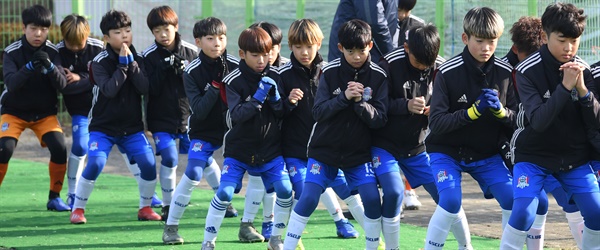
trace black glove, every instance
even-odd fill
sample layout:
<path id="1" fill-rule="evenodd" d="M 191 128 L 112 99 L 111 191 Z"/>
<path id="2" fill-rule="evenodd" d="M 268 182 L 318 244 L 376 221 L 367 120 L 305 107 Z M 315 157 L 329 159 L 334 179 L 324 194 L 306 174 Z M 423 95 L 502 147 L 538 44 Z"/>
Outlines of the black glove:
<path id="1" fill-rule="evenodd" d="M 54 64 L 50 61 L 49 56 L 46 52 L 42 50 L 37 50 L 33 55 L 32 60 L 34 68 L 38 69 L 43 67 L 42 72 L 42 73 L 46 74 L 48 72 L 53 70 L 54 68 Z"/>
<path id="2" fill-rule="evenodd" d="M 163 71 L 164 70 L 170 70 L 178 76 L 182 75 L 185 68 L 185 64 L 184 61 L 186 61 L 177 55 L 173 54 L 169 56 L 164 58 L 162 66 Z"/>

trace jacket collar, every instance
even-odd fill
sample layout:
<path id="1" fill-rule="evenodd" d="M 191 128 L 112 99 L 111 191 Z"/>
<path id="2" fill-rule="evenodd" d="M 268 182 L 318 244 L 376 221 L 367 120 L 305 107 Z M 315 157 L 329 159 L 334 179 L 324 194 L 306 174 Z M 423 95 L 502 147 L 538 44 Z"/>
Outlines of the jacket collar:
<path id="1" fill-rule="evenodd" d="M 165 46 L 159 43 L 155 40 L 154 42 L 158 49 L 164 50 L 167 51 L 171 53 L 179 53 L 177 52 L 181 51 L 181 37 L 179 33 L 177 31 L 175 34 L 175 39 L 174 43 L 175 43 L 174 49 L 173 51 L 169 51 Z"/>
<path id="2" fill-rule="evenodd" d="M 23 47 L 28 54 L 32 54 L 36 51 L 41 49 L 44 50 L 45 50 L 47 39 L 45 42 L 44 41 L 40 47 L 34 47 L 30 44 L 29 43 L 26 38 L 24 34 L 21 38 L 21 39 L 23 46 Z"/>
<path id="3" fill-rule="evenodd" d="M 482 85 L 483 88 L 491 88 L 490 84 L 494 84 L 487 81 L 487 75 L 491 73 L 494 64 L 495 58 L 495 54 L 493 54 L 487 62 L 485 62 L 481 68 L 470 53 L 467 46 L 465 46 L 462 55 L 463 60 L 465 64 L 465 67 L 467 71 L 467 76 L 474 82 L 478 84 Z"/>
<path id="4" fill-rule="evenodd" d="M 270 70 L 270 66 L 268 63 L 267 65 L 263 71 L 264 72 L 256 72 L 250 68 L 249 67 L 246 63 L 244 59 L 241 59 L 239 63 L 239 68 L 242 73 L 247 80 L 258 83 L 262 77 L 267 75 Z"/>
<path id="5" fill-rule="evenodd" d="M 354 75 L 355 80 L 358 76 L 363 74 L 369 70 L 371 61 L 371 54 L 369 54 L 364 64 L 358 69 L 353 68 L 346 60 L 343 54 L 340 58 L 341 65 L 340 68 L 343 74 L 348 75 Z"/>
<path id="6" fill-rule="evenodd" d="M 292 52 L 290 55 L 290 60 L 293 69 L 303 72 L 307 74 L 311 77 L 313 76 L 320 71 L 323 61 L 323 59 L 321 55 L 317 51 L 317 55 L 313 61 L 310 69 L 301 64 L 295 57 Z"/>

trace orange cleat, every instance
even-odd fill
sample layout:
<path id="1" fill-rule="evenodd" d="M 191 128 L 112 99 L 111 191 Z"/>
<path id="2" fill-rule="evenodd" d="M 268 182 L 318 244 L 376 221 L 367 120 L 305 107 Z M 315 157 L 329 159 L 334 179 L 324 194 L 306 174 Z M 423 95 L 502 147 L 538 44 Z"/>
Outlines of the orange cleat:
<path id="1" fill-rule="evenodd" d="M 70 218 L 70 222 L 73 224 L 85 224 L 87 221 L 84 215 L 84 209 L 80 208 L 76 208 L 71 214 Z"/>
<path id="2" fill-rule="evenodd" d="M 138 220 L 141 221 L 159 221 L 163 218 L 160 215 L 153 211 L 151 207 L 149 206 L 148 206 L 141 208 L 138 212 Z"/>

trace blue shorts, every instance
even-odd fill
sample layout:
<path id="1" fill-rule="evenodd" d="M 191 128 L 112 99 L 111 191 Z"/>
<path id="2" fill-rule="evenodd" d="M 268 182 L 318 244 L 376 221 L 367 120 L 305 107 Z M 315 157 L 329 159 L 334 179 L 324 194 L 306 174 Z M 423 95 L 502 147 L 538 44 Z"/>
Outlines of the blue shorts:
<path id="1" fill-rule="evenodd" d="M 567 193 L 568 200 L 571 200 L 572 194 L 599 192 L 597 180 L 592 171 L 589 162 L 567 172 L 559 172 L 553 174 L 547 169 L 531 163 L 525 162 L 520 162 L 515 165 L 513 171 L 515 178 L 513 181 L 514 198 L 533 198 L 537 197 L 541 190 L 547 176 L 552 175 L 562 184 L 562 186 Z"/>
<path id="2" fill-rule="evenodd" d="M 187 147 L 189 148 L 188 155 L 188 159 L 195 159 L 207 162 L 210 166 L 211 162 L 212 164 L 214 151 L 218 150 L 221 146 L 216 146 L 211 144 L 211 143 L 195 139 L 190 142 L 191 147 Z"/>
<path id="3" fill-rule="evenodd" d="M 302 159 L 294 158 L 284 158 L 286 165 L 292 184 L 297 183 L 301 181 L 302 183 L 306 180 L 307 161 Z M 347 185 L 343 170 L 338 170 L 338 173 L 334 181 L 330 183 L 329 187 L 335 187 L 341 185 Z"/>
<path id="4" fill-rule="evenodd" d="M 512 183 L 512 177 L 510 172 L 506 167 L 502 158 L 499 154 L 493 156 L 485 159 L 467 164 L 464 162 L 459 162 L 446 154 L 438 153 L 430 153 L 430 162 L 435 182 L 439 192 L 447 188 L 454 187 L 460 187 L 462 178 L 460 173 L 464 172 L 469 173 L 478 183 L 486 199 L 491 199 L 493 196 L 489 189 L 490 186 L 500 183 Z"/>
<path id="5" fill-rule="evenodd" d="M 308 171 L 305 182 L 309 182 L 314 183 L 320 186 L 324 189 L 335 186 L 336 185 L 332 185 L 339 175 L 340 169 L 333 167 L 331 167 L 314 159 L 310 158 L 309 157 L 307 165 Z M 362 185 L 372 183 L 377 183 L 371 161 L 352 168 L 341 170 L 345 176 L 346 181 L 350 190 L 355 190 Z"/>
<path id="6" fill-rule="evenodd" d="M 166 148 L 172 147 L 176 147 L 175 139 L 179 139 L 179 154 L 187 154 L 189 149 L 190 143 L 189 137 L 188 137 L 187 133 L 181 133 L 175 134 L 163 132 L 157 132 L 153 134 L 154 141 L 156 147 L 157 155 L 160 155 L 160 151 Z"/>
<path id="7" fill-rule="evenodd" d="M 274 182 L 290 179 L 282 156 L 278 156 L 269 162 L 265 164 L 254 166 L 243 163 L 233 158 L 228 157 L 224 159 L 223 166 L 221 173 L 221 182 L 227 182 L 236 183 L 235 193 L 238 193 L 242 186 L 242 180 L 246 171 L 250 174 L 256 176 L 260 175 L 264 184 L 266 189 L 272 187 Z"/>
<path id="8" fill-rule="evenodd" d="M 544 181 L 543 184 L 543 189 L 547 192 L 545 193 L 550 193 L 557 188 L 562 188 L 562 186 L 558 180 L 553 176 L 552 175 L 548 175 Z"/>
<path id="9" fill-rule="evenodd" d="M 142 131 L 132 134 L 124 136 L 111 137 L 101 132 L 93 131 L 90 134 L 88 154 L 89 157 L 102 157 L 107 158 L 114 144 L 118 145 L 120 151 L 127 154 L 131 160 L 136 155 L 148 154 L 147 153 L 153 154 L 153 150 L 144 132 Z"/>
<path id="10" fill-rule="evenodd" d="M 407 180 L 414 189 L 424 184 L 432 183 L 436 180 L 433 178 L 430 164 L 429 155 L 425 152 L 419 154 L 408 158 L 395 159 L 390 153 L 383 149 L 375 147 L 372 147 L 373 162 L 373 166 L 376 176 L 389 172 L 397 172 L 399 167 L 401 169 Z"/>

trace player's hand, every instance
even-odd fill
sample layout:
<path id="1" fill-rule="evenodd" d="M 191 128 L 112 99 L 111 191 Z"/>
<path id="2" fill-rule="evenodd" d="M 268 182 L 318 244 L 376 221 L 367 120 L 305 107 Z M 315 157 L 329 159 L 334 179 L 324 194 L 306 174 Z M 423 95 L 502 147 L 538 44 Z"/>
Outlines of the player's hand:
<path id="1" fill-rule="evenodd" d="M 565 88 L 569 90 L 571 90 L 579 84 L 584 86 L 583 79 L 583 72 L 585 68 L 584 66 L 577 62 L 572 61 L 570 62 L 564 63 L 564 64 L 560 66 L 559 70 L 563 71 L 563 76 L 562 83 Z"/>
<path id="2" fill-rule="evenodd" d="M 364 91 L 364 87 L 361 83 L 352 81 L 351 80 L 348 84 L 347 88 L 344 93 L 347 100 L 351 100 L 357 102 L 358 102 L 362 99 L 362 95 Z"/>
<path id="3" fill-rule="evenodd" d="M 497 96 L 497 94 L 491 89 L 482 89 L 481 93 L 471 107 L 466 110 L 466 114 L 468 119 L 473 120 L 475 120 L 479 118 L 486 109 L 490 108 L 493 104 L 493 96 Z"/>
<path id="4" fill-rule="evenodd" d="M 33 63 L 33 67 L 34 69 L 38 69 L 42 72 L 40 73 L 46 74 L 54 69 L 54 64 L 50 61 L 49 56 L 45 51 L 41 50 L 37 50 L 33 55 L 31 62 Z"/>
<path id="5" fill-rule="evenodd" d="M 288 98 L 288 99 L 291 104 L 295 104 L 303 98 L 303 91 L 298 88 L 295 88 L 291 90 L 289 95 Z"/>
<path id="6" fill-rule="evenodd" d="M 428 116 L 430 115 L 430 106 L 426 106 L 424 109 L 423 115 Z"/>
<path id="7" fill-rule="evenodd" d="M 119 63 L 124 65 L 128 65 L 134 61 L 134 58 L 132 53 L 126 43 L 123 43 L 119 54 Z"/>
<path id="8" fill-rule="evenodd" d="M 258 88 L 253 96 L 253 98 L 260 102 L 262 105 L 266 99 L 270 90 L 272 87 L 272 85 L 261 80 L 258 84 Z"/>
<path id="9" fill-rule="evenodd" d="M 71 83 L 80 81 L 81 78 L 79 74 L 73 73 L 68 69 L 64 68 L 66 69 L 64 69 L 67 81 L 67 84 L 71 84 Z"/>
<path id="10" fill-rule="evenodd" d="M 408 101 L 408 111 L 415 114 L 422 114 L 424 113 L 425 105 L 425 100 L 423 96 L 419 96 L 421 97 L 416 97 Z"/>

